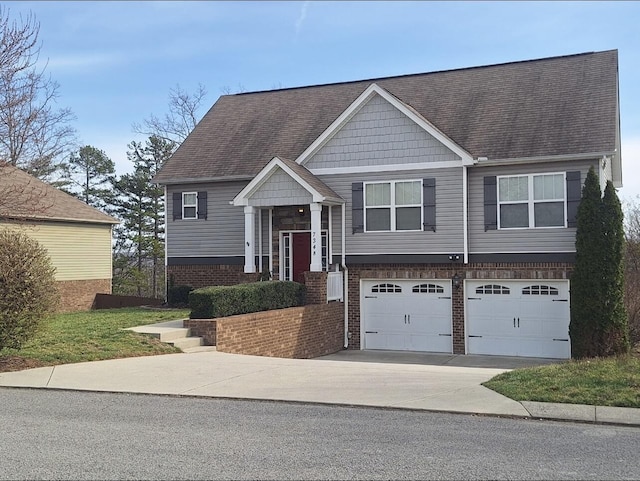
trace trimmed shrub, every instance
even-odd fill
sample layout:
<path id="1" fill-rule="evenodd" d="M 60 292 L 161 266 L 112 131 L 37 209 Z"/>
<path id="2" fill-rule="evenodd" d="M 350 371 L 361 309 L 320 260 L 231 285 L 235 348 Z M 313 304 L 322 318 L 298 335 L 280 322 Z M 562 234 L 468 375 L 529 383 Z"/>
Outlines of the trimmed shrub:
<path id="1" fill-rule="evenodd" d="M 0 350 L 6 347 L 18 349 L 35 334 L 41 322 L 57 308 L 59 298 L 55 282 L 55 269 L 52 265 L 47 252 L 37 241 L 18 231 L 5 229 L 0 232 Z"/>
<path id="2" fill-rule="evenodd" d="M 190 318 L 197 319 L 221 317 L 304 305 L 305 300 L 306 288 L 303 284 L 287 281 L 267 281 L 230 286 L 216 286 L 197 289 L 189 293 L 189 305 L 191 309 Z"/>
<path id="3" fill-rule="evenodd" d="M 167 302 L 170 307 L 184 307 L 188 306 L 189 302 L 189 293 L 195 289 L 191 286 L 187 285 L 170 286 L 167 293 Z"/>

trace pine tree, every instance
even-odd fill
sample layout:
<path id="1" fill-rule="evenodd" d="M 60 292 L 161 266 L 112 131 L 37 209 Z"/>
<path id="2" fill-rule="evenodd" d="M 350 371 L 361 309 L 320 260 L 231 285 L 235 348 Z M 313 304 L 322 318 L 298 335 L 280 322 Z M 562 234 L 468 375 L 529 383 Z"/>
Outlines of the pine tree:
<path id="1" fill-rule="evenodd" d="M 173 143 L 152 135 L 144 144 L 135 142 L 129 144 L 128 158 L 134 164 L 134 172 L 123 175 L 113 183 L 116 199 L 114 203 L 115 209 L 113 213 L 123 221 L 116 241 L 114 259 L 114 284 L 133 287 L 138 297 L 143 294 L 158 297 L 162 294 L 160 287 L 164 285 L 160 280 L 165 275 L 162 269 L 164 256 L 164 225 L 165 221 L 164 202 L 164 188 L 152 183 L 153 178 L 174 150 Z"/>
<path id="2" fill-rule="evenodd" d="M 624 240 L 623 217 L 621 205 L 612 182 L 608 180 L 604 193 L 602 208 L 603 237 L 604 243 L 602 252 L 605 283 L 603 287 L 603 310 L 598 329 L 598 355 L 607 356 L 624 353 L 629 350 L 629 332 L 626 309 L 624 303 L 624 266 L 623 259 L 625 238 Z"/>
<path id="3" fill-rule="evenodd" d="M 588 172 L 582 192 L 582 197 L 577 214 L 576 251 L 576 260 L 571 279 L 570 297 L 571 301 L 571 317 L 569 330 L 571 341 L 572 358 L 594 357 L 598 353 L 598 327 L 603 316 L 603 305 L 602 298 L 605 281 L 602 255 L 603 249 L 603 228 L 601 218 L 602 210 L 601 203 L 601 192 L 597 176 L 592 166 Z"/>
<path id="4" fill-rule="evenodd" d="M 74 182 L 80 189 L 79 196 L 85 203 L 94 207 L 104 210 L 110 204 L 111 198 L 111 191 L 106 185 L 110 181 L 110 177 L 115 173 L 115 166 L 113 161 L 107 156 L 105 152 L 87 144 L 69 157 L 69 172 L 76 175 Z"/>

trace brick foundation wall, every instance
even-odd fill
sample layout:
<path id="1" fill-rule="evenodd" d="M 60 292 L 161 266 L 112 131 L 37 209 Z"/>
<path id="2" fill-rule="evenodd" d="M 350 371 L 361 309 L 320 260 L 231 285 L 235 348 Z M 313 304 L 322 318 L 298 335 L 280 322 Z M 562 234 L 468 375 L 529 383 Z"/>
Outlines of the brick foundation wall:
<path id="1" fill-rule="evenodd" d="M 328 304 L 319 304 L 226 317 L 216 319 L 216 343 L 218 351 L 239 354 L 275 357 L 307 359 L 333 353 L 342 349 L 344 330 L 344 303 L 333 302 Z"/>
<path id="2" fill-rule="evenodd" d="M 536 279 L 559 280 L 569 279 L 573 268 L 573 264 L 565 263 L 477 263 L 464 265 L 460 264 L 372 265 L 356 265 L 349 267 L 349 295 L 348 320 L 350 336 L 349 349 L 361 349 L 360 316 L 360 279 L 451 279 L 456 272 L 461 278 L 461 284 L 459 288 L 452 287 L 452 306 L 453 352 L 457 354 L 465 354 L 464 307 L 464 279 L 503 279 L 507 280 L 528 279 Z"/>
<path id="3" fill-rule="evenodd" d="M 210 345 L 215 346 L 216 344 L 217 319 L 185 319 L 183 322 L 183 327 L 191 329 L 190 335 L 203 338 L 205 345 Z"/>
<path id="4" fill-rule="evenodd" d="M 59 312 L 63 312 L 86 311 L 91 309 L 94 303 L 95 298 L 97 293 L 106 294 L 112 293 L 112 286 L 111 279 L 96 279 L 93 280 L 56 281 L 56 285 L 60 295 L 60 303 L 58 309 Z"/>
<path id="5" fill-rule="evenodd" d="M 252 281 L 258 279 L 258 274 L 244 274 L 242 265 L 179 265 L 175 266 L 167 266 L 167 279 L 173 279 L 173 285 L 189 285 L 196 288 L 218 285 L 233 285 L 245 282 L 250 277 Z"/>

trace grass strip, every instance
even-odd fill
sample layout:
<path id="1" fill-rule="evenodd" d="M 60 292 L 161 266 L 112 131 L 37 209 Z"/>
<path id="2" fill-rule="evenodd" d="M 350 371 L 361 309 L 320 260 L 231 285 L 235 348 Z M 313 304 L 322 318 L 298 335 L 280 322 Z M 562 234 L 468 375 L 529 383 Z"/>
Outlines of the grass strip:
<path id="1" fill-rule="evenodd" d="M 62 314 L 57 314 L 44 321 L 36 335 L 19 349 L 4 349 L 0 351 L 0 357 L 22 358 L 26 360 L 33 360 L 42 365 L 52 365 L 179 352 L 180 350 L 149 336 L 122 329 L 188 317 L 189 309 L 168 309 L 156 310 L 140 308 L 122 308 Z"/>
<path id="2" fill-rule="evenodd" d="M 515 370 L 503 373 L 484 383 L 484 386 L 517 401 L 532 401 L 640 408 L 640 357 L 629 355 L 609 358 L 595 358 L 583 360 L 572 360 L 562 363 Z"/>

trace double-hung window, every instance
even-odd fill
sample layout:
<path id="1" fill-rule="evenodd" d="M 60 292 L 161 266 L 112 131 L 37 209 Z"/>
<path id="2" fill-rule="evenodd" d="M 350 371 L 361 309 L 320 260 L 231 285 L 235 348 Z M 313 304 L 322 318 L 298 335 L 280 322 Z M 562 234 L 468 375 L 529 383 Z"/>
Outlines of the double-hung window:
<path id="1" fill-rule="evenodd" d="M 182 192 L 182 219 L 197 219 L 197 192 Z"/>
<path id="2" fill-rule="evenodd" d="M 504 176 L 498 177 L 498 209 L 499 229 L 516 228 L 566 227 L 566 200 L 565 173 L 554 173 L 552 174 L 533 174 L 513 176 Z"/>
<path id="3" fill-rule="evenodd" d="M 399 181 L 364 183 L 364 191 L 365 231 L 369 232 L 376 231 L 417 231 L 422 230 L 422 180 L 411 181 Z"/>

